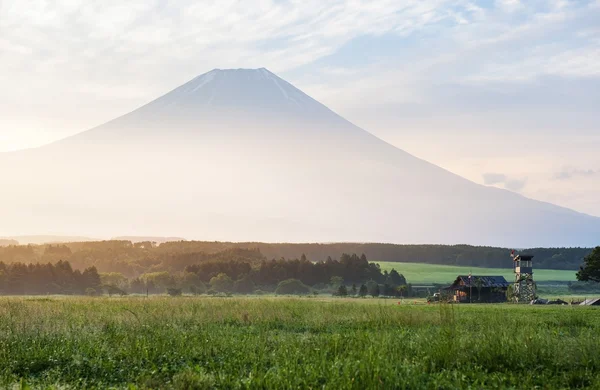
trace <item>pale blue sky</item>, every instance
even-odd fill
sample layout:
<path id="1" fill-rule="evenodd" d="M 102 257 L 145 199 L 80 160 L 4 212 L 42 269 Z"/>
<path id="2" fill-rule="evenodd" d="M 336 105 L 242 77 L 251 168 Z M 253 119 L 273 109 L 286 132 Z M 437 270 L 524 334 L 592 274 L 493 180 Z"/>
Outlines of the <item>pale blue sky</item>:
<path id="1" fill-rule="evenodd" d="M 0 151 L 39 145 L 89 128 L 123 114 L 212 68 L 267 67 L 348 119 L 397 146 L 477 182 L 508 188 L 533 198 L 548 201 L 600 216 L 600 0 L 502 1 L 387 0 L 379 1 L 185 1 L 148 0 L 87 2 L 78 0 L 34 1 L 0 0 Z"/>

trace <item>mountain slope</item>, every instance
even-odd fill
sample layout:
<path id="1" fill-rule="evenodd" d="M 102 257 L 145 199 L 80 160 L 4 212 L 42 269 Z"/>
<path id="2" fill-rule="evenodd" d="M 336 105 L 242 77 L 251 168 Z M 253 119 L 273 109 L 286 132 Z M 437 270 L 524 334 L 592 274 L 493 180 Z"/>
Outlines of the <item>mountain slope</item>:
<path id="1" fill-rule="evenodd" d="M 0 226 L 0 233 L 75 232 L 104 236 L 125 235 L 173 235 L 202 239 L 280 241 L 379 241 L 399 243 L 465 243 L 524 247 L 594 245 L 600 234 L 600 219 L 549 204 L 530 200 L 511 192 L 477 185 L 390 145 L 355 126 L 266 69 L 249 70 L 214 70 L 198 77 L 137 110 L 91 130 L 39 149 L 2 155 L 0 162 L 7 173 L 8 190 L 0 195 L 10 226 Z"/>

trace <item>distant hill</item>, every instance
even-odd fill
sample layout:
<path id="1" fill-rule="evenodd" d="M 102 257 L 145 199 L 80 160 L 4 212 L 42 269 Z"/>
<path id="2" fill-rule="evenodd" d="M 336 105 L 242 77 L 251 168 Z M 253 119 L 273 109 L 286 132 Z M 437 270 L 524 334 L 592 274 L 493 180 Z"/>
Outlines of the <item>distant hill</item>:
<path id="1" fill-rule="evenodd" d="M 32 235 L 30 236 L 19 236 L 9 237 L 7 238 L 14 241 L 18 244 L 24 245 L 33 244 L 33 245 L 50 244 L 62 243 L 79 242 L 94 241 L 98 239 L 88 237 L 74 236 L 43 235 Z"/>
<path id="2" fill-rule="evenodd" d="M 19 245 L 19 242 L 15 240 L 9 239 L 0 239 L 0 247 L 4 246 Z"/>
<path id="3" fill-rule="evenodd" d="M 258 249 L 267 259 L 275 259 L 284 258 L 288 259 L 299 258 L 304 254 L 310 261 L 324 261 L 328 257 L 337 258 L 343 253 L 349 253 L 365 254 L 370 261 L 387 262 L 418 263 L 496 268 L 512 268 L 512 261 L 509 248 L 462 245 L 403 245 L 379 243 L 331 243 L 327 244 L 313 243 L 272 243 L 250 242 L 245 243 L 188 241 L 184 243 L 168 243 L 161 246 L 163 252 L 171 248 L 183 248 L 187 252 L 194 252 L 215 253 L 235 248 L 250 249 Z M 565 270 L 578 270 L 585 256 L 591 252 L 593 248 L 530 248 L 518 250 L 519 252 L 534 255 L 534 267 L 539 268 Z"/>
<path id="4" fill-rule="evenodd" d="M 594 246 L 600 243 L 600 218 L 524 197 L 516 193 L 476 184 L 394 147 L 343 118 L 265 68 L 216 70 L 205 73 L 134 111 L 95 128 L 38 149 L 0 154 L 0 171 L 5 172 L 0 199 L 2 223 L 17 231 L 84 231 L 103 238 L 115 233 L 128 236 L 179 236 L 207 240 L 290 242 L 366 242 L 467 244 L 509 247 Z M 35 242 L 59 241 L 46 238 Z"/>
<path id="5" fill-rule="evenodd" d="M 129 241 L 133 243 L 148 242 L 154 242 L 158 244 L 169 242 L 187 241 L 183 238 L 177 237 L 152 237 L 122 236 L 120 237 L 115 237 L 111 240 L 124 241 Z"/>

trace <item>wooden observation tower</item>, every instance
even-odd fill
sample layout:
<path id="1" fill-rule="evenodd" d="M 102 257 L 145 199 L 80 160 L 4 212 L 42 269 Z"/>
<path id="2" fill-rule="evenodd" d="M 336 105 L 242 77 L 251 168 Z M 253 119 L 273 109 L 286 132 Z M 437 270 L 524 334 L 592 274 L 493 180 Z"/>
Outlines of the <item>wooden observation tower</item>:
<path id="1" fill-rule="evenodd" d="M 535 283 L 533 279 L 533 275 L 532 258 L 535 256 L 527 255 L 515 255 L 512 253 L 515 277 L 515 281 L 513 291 L 513 296 L 517 303 L 528 303 L 536 298 L 536 290 Z"/>

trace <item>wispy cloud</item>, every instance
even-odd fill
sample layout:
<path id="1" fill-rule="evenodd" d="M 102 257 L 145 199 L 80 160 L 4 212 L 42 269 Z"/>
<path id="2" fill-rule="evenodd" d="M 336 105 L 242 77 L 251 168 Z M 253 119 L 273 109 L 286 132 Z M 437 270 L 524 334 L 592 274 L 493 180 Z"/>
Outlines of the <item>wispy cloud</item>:
<path id="1" fill-rule="evenodd" d="M 589 177 L 600 176 L 600 170 L 588 169 L 583 169 L 567 167 L 560 171 L 554 174 L 553 178 L 556 180 L 567 180 L 571 179 L 575 177 Z"/>
<path id="2" fill-rule="evenodd" d="M 332 53 L 354 37 L 365 35 L 375 36 L 391 32 L 409 34 L 445 20 L 452 22 L 447 8 L 453 2 L 441 0 L 372 1 L 257 1 L 243 5 L 235 1 L 184 1 L 176 2 L 148 1 L 132 1 L 128 2 L 106 1 L 96 3 L 61 0 L 57 1 L 38 0 L 36 6 L 15 0 L 2 2 L 2 18 L 0 22 L 0 35 L 5 46 L 16 52 L 25 51 L 42 62 L 43 66 L 90 67 L 99 59 L 102 65 L 114 65 L 125 66 L 125 72 L 150 58 L 155 65 L 145 70 L 154 73 L 161 67 L 172 68 L 178 65 L 173 60 L 192 62 L 184 65 L 205 69 L 211 63 L 221 67 L 239 64 L 246 66 L 268 65 L 278 71 L 305 64 Z M 5 59 L 14 64 L 27 65 L 27 58 Z"/>
<path id="3" fill-rule="evenodd" d="M 483 180 L 485 185 L 492 185 L 505 183 L 507 180 L 507 176 L 503 174 L 493 173 L 486 173 L 481 176 L 483 176 Z"/>
<path id="4" fill-rule="evenodd" d="M 524 189 L 527 182 L 527 179 L 510 179 L 512 180 L 508 180 L 504 183 L 504 187 L 509 190 L 513 191 L 518 192 L 522 191 Z"/>
<path id="5" fill-rule="evenodd" d="M 88 116 L 91 125 L 128 110 L 212 68 L 265 67 L 277 72 L 289 71 L 335 54 L 342 47 L 357 37 L 378 37 L 388 34 L 405 37 L 436 26 L 450 26 L 458 23 L 451 13 L 458 13 L 468 18 L 468 8 L 449 0 L 409 0 L 405 1 L 381 0 L 283 1 L 275 0 L 239 2 L 230 0 L 220 1 L 114 1 L 91 2 L 72 0 L 37 0 L 33 2 L 2 0 L 0 4 L 0 80 L 3 86 L 0 96 L 0 117 L 16 116 L 17 106 L 37 107 L 37 112 L 28 114 L 48 119 L 78 116 L 76 105 L 94 106 L 96 113 Z M 117 102 L 122 107 L 120 111 L 113 109 Z"/>
<path id="6" fill-rule="evenodd" d="M 494 173 L 484 173 L 482 176 L 485 185 L 502 185 L 506 189 L 516 192 L 522 191 L 525 187 L 527 182 L 527 178 L 521 179 L 511 178 L 504 174 Z"/>

